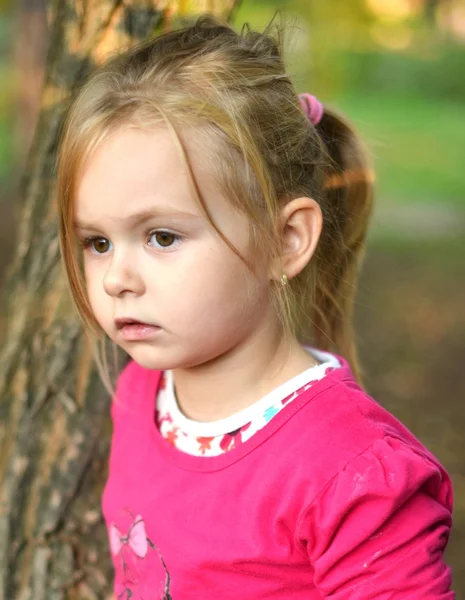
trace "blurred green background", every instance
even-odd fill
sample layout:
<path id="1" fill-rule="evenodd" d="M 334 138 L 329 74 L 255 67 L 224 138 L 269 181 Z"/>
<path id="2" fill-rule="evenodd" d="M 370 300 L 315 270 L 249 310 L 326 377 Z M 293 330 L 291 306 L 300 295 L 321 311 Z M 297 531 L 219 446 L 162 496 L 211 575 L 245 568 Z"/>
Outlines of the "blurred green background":
<path id="1" fill-rule="evenodd" d="M 325 103 L 343 111 L 353 121 L 368 145 L 377 175 L 377 197 L 364 267 L 360 282 L 356 314 L 357 333 L 367 390 L 383 405 L 393 412 L 441 459 L 453 477 L 456 499 L 455 524 L 446 559 L 453 565 L 454 585 L 458 600 L 465 599 L 465 386 L 464 381 L 465 339 L 465 0 L 244 0 L 233 18 L 238 29 L 245 20 L 261 31 L 278 10 L 287 24 L 287 63 L 298 91 L 314 92 Z M 15 244 L 13 235 L 18 182 L 35 123 L 47 38 L 47 30 L 42 0 L 21 0 L 13 9 L 0 11 L 0 276 Z"/>

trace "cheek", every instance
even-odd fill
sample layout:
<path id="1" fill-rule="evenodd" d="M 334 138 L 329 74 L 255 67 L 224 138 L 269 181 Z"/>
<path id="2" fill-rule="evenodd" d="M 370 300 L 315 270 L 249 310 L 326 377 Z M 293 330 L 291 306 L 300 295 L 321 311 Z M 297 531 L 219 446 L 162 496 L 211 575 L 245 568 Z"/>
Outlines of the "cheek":
<path id="1" fill-rule="evenodd" d="M 99 307 L 101 311 L 102 301 L 105 295 L 103 288 L 102 278 L 98 270 L 94 264 L 89 264 L 89 262 L 85 260 L 84 271 L 85 282 L 88 299 L 93 311 L 98 317 Z"/>
<path id="2" fill-rule="evenodd" d="M 182 313 L 205 319 L 209 318 L 236 319 L 249 316 L 261 302 L 265 292 L 265 284 L 255 278 L 244 263 L 228 249 L 216 248 L 211 250 L 194 269 L 193 265 L 186 273 L 182 293 L 178 295 L 176 302 L 182 304 Z"/>

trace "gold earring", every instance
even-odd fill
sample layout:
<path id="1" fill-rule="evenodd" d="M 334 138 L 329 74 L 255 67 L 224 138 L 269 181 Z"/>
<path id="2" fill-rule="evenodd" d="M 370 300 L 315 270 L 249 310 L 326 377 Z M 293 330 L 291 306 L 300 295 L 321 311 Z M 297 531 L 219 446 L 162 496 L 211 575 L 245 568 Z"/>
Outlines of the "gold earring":
<path id="1" fill-rule="evenodd" d="M 285 287 L 288 283 L 288 279 L 285 273 L 284 272 L 281 276 L 280 281 L 282 287 Z"/>

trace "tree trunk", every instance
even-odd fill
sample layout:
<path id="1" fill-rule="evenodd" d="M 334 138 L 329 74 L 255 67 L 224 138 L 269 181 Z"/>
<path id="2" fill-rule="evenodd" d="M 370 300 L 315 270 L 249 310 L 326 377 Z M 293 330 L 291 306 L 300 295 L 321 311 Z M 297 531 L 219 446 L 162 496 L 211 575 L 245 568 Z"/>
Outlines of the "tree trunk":
<path id="1" fill-rule="evenodd" d="M 14 40 L 15 50 L 15 56 L 18 73 L 18 79 L 15 96 L 17 96 L 17 114 L 15 126 L 15 162 L 23 166 L 33 136 L 38 115 L 40 93 L 42 88 L 43 78 L 43 67 L 45 59 L 46 45 L 48 36 L 45 9 L 45 0 L 17 0 L 15 24 L 20 29 Z"/>
<path id="2" fill-rule="evenodd" d="M 111 568 L 107 550 L 106 534 L 100 510 L 100 498 L 105 479 L 109 439 L 109 399 L 93 369 L 91 356 L 69 298 L 60 266 L 56 219 L 51 193 L 57 139 L 69 93 L 106 55 L 172 26 L 174 20 L 207 10 L 227 19 L 239 0 L 53 0 L 49 9 L 51 35 L 39 120 L 23 183 L 15 254 L 7 285 L 5 344 L 1 352 L 0 409 L 0 600 L 27 600 L 102 599 L 111 597 Z"/>

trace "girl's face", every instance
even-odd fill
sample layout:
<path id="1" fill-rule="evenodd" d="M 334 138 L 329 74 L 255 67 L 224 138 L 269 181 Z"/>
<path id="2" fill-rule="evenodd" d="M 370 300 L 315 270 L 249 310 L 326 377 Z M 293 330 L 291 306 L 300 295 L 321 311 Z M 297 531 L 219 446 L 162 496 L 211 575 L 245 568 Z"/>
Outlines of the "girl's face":
<path id="1" fill-rule="evenodd" d="M 266 265 L 256 277 L 221 238 L 203 215 L 193 194 L 186 170 L 169 132 L 163 128 L 146 131 L 123 127 L 113 133 L 92 155 L 88 161 L 77 189 L 75 216 L 77 234 L 84 247 L 84 265 L 88 297 L 97 321 L 111 339 L 129 353 L 136 362 L 149 369 L 168 369 L 192 367 L 222 356 L 259 335 L 276 319 L 269 301 L 269 271 Z M 195 178 L 213 219 L 223 233 L 243 256 L 247 256 L 249 237 L 246 217 L 238 213 L 218 191 L 213 178 L 203 164 L 190 133 L 185 140 Z"/>

